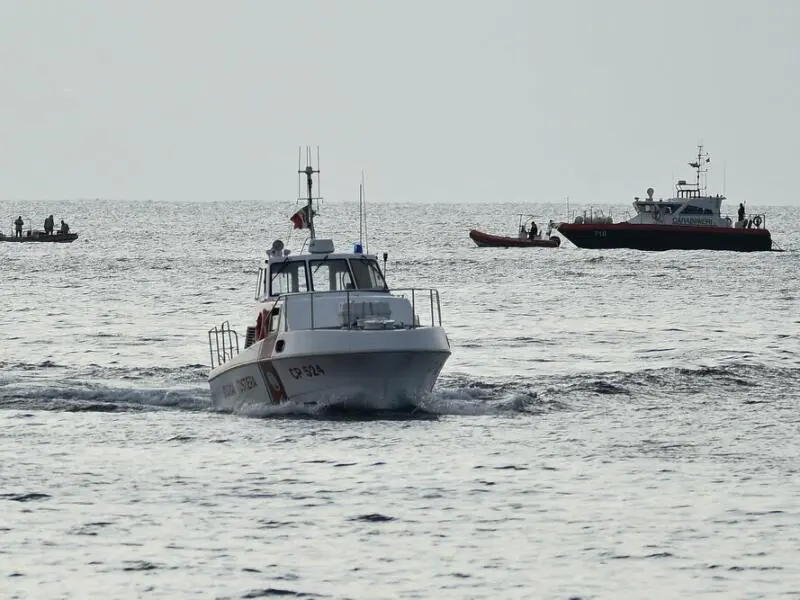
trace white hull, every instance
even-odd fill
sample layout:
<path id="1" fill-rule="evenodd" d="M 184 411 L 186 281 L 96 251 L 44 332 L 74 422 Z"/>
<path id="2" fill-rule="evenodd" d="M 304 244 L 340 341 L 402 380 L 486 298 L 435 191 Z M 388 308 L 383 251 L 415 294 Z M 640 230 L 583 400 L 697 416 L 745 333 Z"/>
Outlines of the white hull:
<path id="1" fill-rule="evenodd" d="M 284 332 L 278 338 L 284 342 L 284 350 L 279 353 L 275 351 L 276 336 L 272 335 L 248 348 L 210 373 L 209 380 L 213 405 L 219 409 L 229 411 L 290 404 L 313 408 L 338 407 L 380 411 L 400 408 L 421 399 L 431 391 L 450 353 L 449 344 L 442 328 L 421 328 L 401 331 L 308 331 Z"/>

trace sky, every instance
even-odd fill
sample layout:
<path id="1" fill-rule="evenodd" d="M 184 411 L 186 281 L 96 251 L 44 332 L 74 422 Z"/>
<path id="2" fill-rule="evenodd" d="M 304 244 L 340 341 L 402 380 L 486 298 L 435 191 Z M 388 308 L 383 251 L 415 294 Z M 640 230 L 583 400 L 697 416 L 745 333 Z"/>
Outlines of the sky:
<path id="1" fill-rule="evenodd" d="M 323 195 L 327 201 L 357 201 L 361 169 L 366 172 L 369 202 L 536 202 L 627 203 L 653 186 L 656 198 L 670 196 L 676 179 L 693 177 L 688 164 L 702 141 L 712 158 L 708 191 L 762 205 L 800 205 L 794 179 L 800 154 L 800 3 L 796 0 L 491 0 L 302 0 L 2 0 L 0 10 L 0 199 L 100 198 L 167 201 L 292 200 L 297 196 L 297 146 L 320 145 Z"/>

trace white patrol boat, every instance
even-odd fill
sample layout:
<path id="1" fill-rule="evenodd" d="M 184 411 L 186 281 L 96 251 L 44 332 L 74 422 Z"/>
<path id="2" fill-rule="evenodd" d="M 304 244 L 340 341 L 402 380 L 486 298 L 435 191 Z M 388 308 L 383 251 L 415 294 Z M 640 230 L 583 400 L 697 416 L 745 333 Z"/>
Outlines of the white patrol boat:
<path id="1" fill-rule="evenodd" d="M 240 352 L 239 337 L 227 321 L 209 331 L 210 366 L 209 383 L 214 407 L 231 411 L 253 406 L 295 404 L 301 407 L 370 410 L 391 410 L 411 406 L 430 392 L 451 352 L 448 339 L 442 326 L 439 296 L 437 289 L 389 289 L 376 257 L 364 252 L 361 242 L 355 244 L 352 252 L 335 252 L 333 240 L 316 238 L 314 225 L 313 188 L 315 177 L 318 185 L 319 169 L 312 166 L 311 155 L 307 150 L 307 166 L 298 171 L 307 184 L 306 204 L 291 217 L 295 227 L 309 229 L 308 252 L 293 255 L 279 239 L 273 243 L 264 265 L 258 270 L 255 325 L 249 326 Z M 387 258 L 383 253 L 384 271 Z"/>

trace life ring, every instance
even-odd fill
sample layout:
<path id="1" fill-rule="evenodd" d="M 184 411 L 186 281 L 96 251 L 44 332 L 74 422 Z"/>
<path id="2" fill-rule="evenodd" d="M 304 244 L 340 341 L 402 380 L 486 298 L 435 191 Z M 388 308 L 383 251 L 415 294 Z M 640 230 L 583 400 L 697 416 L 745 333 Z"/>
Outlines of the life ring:
<path id="1" fill-rule="evenodd" d="M 753 220 L 753 223 L 757 229 L 758 228 L 760 227 L 763 221 L 762 222 L 762 218 L 760 215 L 756 215 Z"/>

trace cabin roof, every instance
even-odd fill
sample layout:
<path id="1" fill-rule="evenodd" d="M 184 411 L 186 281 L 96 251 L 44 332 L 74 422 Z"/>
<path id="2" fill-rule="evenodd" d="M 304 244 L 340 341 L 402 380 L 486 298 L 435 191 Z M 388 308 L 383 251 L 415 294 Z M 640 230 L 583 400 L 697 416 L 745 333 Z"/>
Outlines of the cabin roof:
<path id="1" fill-rule="evenodd" d="M 373 260 L 377 261 L 377 256 L 368 254 L 354 253 L 324 253 L 302 254 L 283 256 L 270 256 L 268 262 L 271 263 L 294 262 L 316 260 L 351 259 L 352 260 Z"/>

